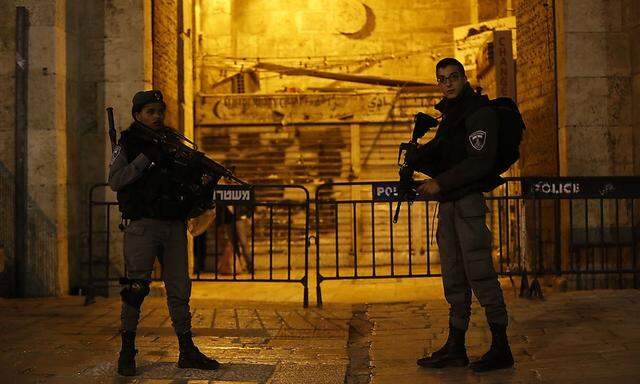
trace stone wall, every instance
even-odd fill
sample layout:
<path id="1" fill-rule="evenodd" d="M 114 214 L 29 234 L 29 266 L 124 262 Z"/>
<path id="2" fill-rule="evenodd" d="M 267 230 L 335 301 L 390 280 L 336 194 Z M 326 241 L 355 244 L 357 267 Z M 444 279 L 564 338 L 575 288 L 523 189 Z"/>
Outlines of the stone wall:
<path id="1" fill-rule="evenodd" d="M 115 106 L 117 123 L 120 129 L 130 123 L 130 100 L 136 89 L 151 88 L 151 18 L 150 1 L 126 0 L 102 2 L 50 1 L 21 0 L 4 2 L 11 11 L 2 13 L 0 80 L 5 91 L 0 98 L 1 165 L 10 173 L 13 168 L 14 147 L 13 136 L 14 124 L 15 6 L 25 6 L 29 12 L 28 142 L 29 148 L 27 163 L 28 173 L 28 251 L 21 261 L 26 274 L 22 294 L 30 296 L 67 294 L 71 288 L 82 286 L 81 261 L 88 252 L 88 192 L 92 184 L 106 181 L 106 171 L 111 154 L 106 131 L 105 105 Z M 113 247 L 114 254 L 122 254 L 117 242 Z M 107 193 L 95 198 L 114 198 L 113 194 Z M 115 213 L 111 219 L 118 220 Z"/>
<path id="2" fill-rule="evenodd" d="M 630 51 L 631 57 L 631 92 L 633 132 L 634 143 L 633 148 L 634 169 L 633 174 L 640 175 L 640 39 L 637 38 L 640 36 L 640 2 L 635 0 L 623 0 L 623 27 L 627 32 L 629 36 Z"/>
<path id="3" fill-rule="evenodd" d="M 565 0 L 557 2 L 558 71 L 559 153 L 559 168 L 561 176 L 627 176 L 636 175 L 637 141 L 635 132 L 633 112 L 637 107 L 634 101 L 634 61 L 638 53 L 638 2 L 619 0 Z M 575 238 L 586 238 L 587 234 L 613 232 L 618 225 L 626 230 L 632 224 L 627 212 L 623 212 L 618 219 L 614 201 L 606 201 L 603 216 L 596 201 L 590 201 L 587 208 L 586 203 L 573 208 L 573 232 Z M 569 213 L 565 204 L 563 230 L 567 230 Z M 615 269 L 615 261 L 610 256 L 602 262 Z M 624 259 L 629 260 L 632 256 L 627 254 Z M 562 238 L 568 238 L 565 231 Z M 568 260 L 564 257 L 565 267 Z"/>
<path id="4" fill-rule="evenodd" d="M 488 20 L 510 16 L 509 12 L 509 8 L 515 9 L 514 4 L 516 0 L 476 0 L 478 4 L 478 15 L 479 21 L 483 21 Z"/>
<path id="5" fill-rule="evenodd" d="M 516 10 L 517 24 L 517 38 L 518 54 L 516 78 L 517 88 L 517 101 L 526 124 L 527 129 L 521 151 L 520 168 L 523 176 L 532 175 L 546 176 L 557 175 L 558 169 L 555 81 L 554 68 L 555 64 L 553 11 L 551 7 L 545 5 L 547 0 L 520 1 Z"/>
<path id="6" fill-rule="evenodd" d="M 79 54 L 83 33 L 79 19 L 84 16 L 82 12 L 86 6 L 86 2 L 78 2 L 70 1 L 65 4 L 66 58 L 66 114 L 67 118 L 66 135 L 66 151 L 67 177 L 66 190 L 68 226 L 67 225 L 68 247 L 67 251 L 68 257 L 68 268 L 67 268 L 69 287 L 79 284 L 77 272 L 81 263 L 79 259 L 81 244 L 82 217 L 75 212 L 81 212 L 83 203 L 82 190 L 80 176 L 80 153 L 81 133 L 78 124 L 79 114 L 84 106 L 83 99 L 79 99 L 81 78 L 80 69 L 85 64 Z M 81 23 L 85 26 L 90 23 Z"/>
<path id="7" fill-rule="evenodd" d="M 98 102 L 96 114 L 98 125 L 96 134 L 102 137 L 96 145 L 102 146 L 104 155 L 101 170 L 107 169 L 111 158 L 111 150 L 107 133 L 108 128 L 105 107 L 110 106 L 114 108 L 116 125 L 119 132 L 127 128 L 132 121 L 131 110 L 131 100 L 136 91 L 152 88 L 152 53 L 151 0 L 111 0 L 105 2 L 104 31 L 104 82 L 102 83 L 103 103 Z M 112 268 L 110 272 L 111 277 L 123 275 L 124 270 L 122 252 L 122 232 L 117 228 L 121 218 L 116 208 L 112 207 L 110 219 L 110 242 L 109 246 Z M 109 188 L 105 188 L 103 196 L 98 194 L 96 198 L 103 198 L 109 201 L 116 201 L 116 196 Z"/>
<path id="8" fill-rule="evenodd" d="M 15 206 L 13 196 L 14 189 L 12 176 L 15 172 L 14 162 L 15 158 L 15 143 L 14 138 L 15 124 L 15 68 L 16 64 L 15 45 L 15 27 L 16 13 L 13 7 L 13 0 L 0 0 L 0 8 L 13 10 L 0 13 L 0 84 L 5 91 L 0 93 L 0 197 L 0 240 L 0 296 L 7 296 L 12 287 L 15 275 L 14 264 L 15 224 L 14 216 Z"/>
<path id="9" fill-rule="evenodd" d="M 153 86 L 163 92 L 164 100 L 167 105 L 166 124 L 178 129 L 182 127 L 179 118 L 179 112 L 178 79 L 179 75 L 178 60 L 178 5 L 183 2 L 179 0 L 162 0 L 153 2 Z"/>
<path id="10" fill-rule="evenodd" d="M 633 2 L 624 2 L 620 0 L 592 0 L 586 1 L 566 0 L 558 3 L 559 17 L 558 74 L 559 101 L 560 169 L 561 175 L 580 176 L 629 175 L 633 174 L 633 139 L 631 42 L 638 39 L 625 24 L 637 24 L 637 19 L 629 18 Z"/>
<path id="11" fill-rule="evenodd" d="M 25 270 L 23 294 L 30 296 L 62 294 L 68 292 L 68 220 L 67 201 L 68 173 L 67 164 L 67 33 L 66 29 L 67 13 L 67 3 L 61 0 L 47 2 L 27 0 L 15 3 L 26 6 L 29 12 L 29 50 L 27 139 L 30 150 L 27 157 L 27 188 L 29 200 L 28 209 L 30 230 L 28 234 L 28 252 L 22 261 Z M 43 247 L 42 254 L 36 247 Z"/>
<path id="12" fill-rule="evenodd" d="M 11 10 L 0 13 L 0 84 L 2 84 L 3 90 L 0 94 L 0 161 L 4 167 L 11 171 L 14 169 L 14 124 L 15 118 L 14 114 L 15 108 L 15 64 L 16 60 L 15 53 L 15 24 L 16 14 L 13 0 L 0 0 L 1 8 Z"/>
<path id="13" fill-rule="evenodd" d="M 69 279 L 71 289 L 84 285 L 86 276 L 86 264 L 80 264 L 88 261 L 88 199 L 91 186 L 106 181 L 106 168 L 104 163 L 107 149 L 104 143 L 105 138 L 103 121 L 105 101 L 104 97 L 105 71 L 104 61 L 105 53 L 104 33 L 105 11 L 104 4 L 93 2 L 75 2 L 74 17 L 68 21 L 69 26 L 70 42 L 68 52 L 68 61 L 74 64 L 69 67 L 71 74 L 68 86 L 68 105 L 69 111 L 68 126 L 68 138 L 69 190 L 68 202 L 69 220 Z M 91 19 L 91 23 L 83 22 Z"/>
<path id="14" fill-rule="evenodd" d="M 434 64 L 442 57 L 453 55 L 452 32 L 453 27 L 470 23 L 470 0 L 458 1 L 434 0 L 421 2 L 406 0 L 397 1 L 371 0 L 364 3 L 371 11 L 366 11 L 361 2 L 354 1 L 222 0 L 199 1 L 199 19 L 198 52 L 201 89 L 210 93 L 214 84 L 241 69 L 254 66 L 258 58 L 264 62 L 276 61 L 281 64 L 298 67 L 429 81 L 435 82 Z M 349 87 L 360 85 L 306 77 L 281 77 L 273 73 L 263 73 L 261 77 L 261 91 L 269 93 L 287 88 L 302 88 L 339 85 Z M 225 59 L 225 57 L 248 58 L 244 60 Z"/>

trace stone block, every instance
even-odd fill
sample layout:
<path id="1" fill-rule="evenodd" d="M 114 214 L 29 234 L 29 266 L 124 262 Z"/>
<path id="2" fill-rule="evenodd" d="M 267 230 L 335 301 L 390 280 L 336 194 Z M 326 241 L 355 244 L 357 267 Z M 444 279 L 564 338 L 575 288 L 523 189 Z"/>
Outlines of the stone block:
<path id="1" fill-rule="evenodd" d="M 80 10 L 80 16 L 83 20 L 92 21 L 90 22 L 85 22 L 81 23 L 79 33 L 85 38 L 103 38 L 105 25 L 104 21 L 105 13 L 105 4 L 102 2 L 81 2 L 82 6 Z"/>
<path id="2" fill-rule="evenodd" d="M 612 175 L 617 176 L 634 176 L 638 175 L 634 172 L 635 166 L 633 162 L 617 163 L 618 162 L 614 163 L 614 167 L 612 173 Z"/>
<path id="3" fill-rule="evenodd" d="M 40 27 L 46 26 L 51 27 L 56 25 L 64 27 L 65 23 L 65 14 L 57 9 L 55 1 L 27 0 L 20 0 L 15 2 L 16 7 L 19 6 L 24 6 L 27 8 L 29 15 L 29 22 L 30 26 L 35 27 L 35 26 Z"/>
<path id="4" fill-rule="evenodd" d="M 6 133 L 2 132 L 4 133 L 0 133 L 0 161 L 1 165 L 8 169 L 9 171 L 13 173 L 15 165 L 15 144 L 14 137 L 12 133 Z"/>
<path id="5" fill-rule="evenodd" d="M 202 42 L 201 49 L 205 52 L 216 52 L 220 55 L 231 55 L 231 39 L 229 35 L 219 36 L 205 37 Z M 267 39 L 270 37 L 264 37 Z"/>
<path id="6" fill-rule="evenodd" d="M 640 38 L 637 37 L 640 36 L 640 25 L 636 25 L 636 26 L 629 30 L 629 41 L 630 45 L 629 47 L 631 55 L 631 74 L 640 74 Z"/>
<path id="7" fill-rule="evenodd" d="M 105 38 L 104 41 L 104 71 L 105 79 L 116 82 L 125 81 L 134 81 L 144 76 L 144 67 L 143 48 L 141 44 L 137 44 L 135 39 L 128 37 L 123 38 Z"/>
<path id="8" fill-rule="evenodd" d="M 607 38 L 606 33 L 594 33 L 572 32 L 566 34 L 566 39 L 565 43 L 566 49 L 566 64 L 567 72 L 576 77 L 583 76 L 587 77 L 600 76 L 605 76 L 607 73 L 608 55 Z"/>
<path id="9" fill-rule="evenodd" d="M 623 21 L 623 11 L 624 13 L 623 4 L 623 0 L 605 0 L 604 3 L 603 15 L 604 15 L 606 22 L 606 30 L 613 32 L 623 32 L 625 28 Z"/>
<path id="10" fill-rule="evenodd" d="M 3 92 L 0 93 L 0 132 L 9 131 L 13 132 L 14 115 L 15 93 L 15 80 L 13 76 L 9 75 L 0 75 L 0 82 L 3 86 Z"/>
<path id="11" fill-rule="evenodd" d="M 261 0 L 262 5 L 260 3 L 261 8 L 265 9 L 276 10 L 287 9 L 291 9 L 295 11 L 300 10 L 306 10 L 308 7 L 308 2 L 302 2 L 298 0 L 275 0 L 277 1 L 269 0 Z M 252 2 L 256 0 L 250 1 Z"/>
<path id="12" fill-rule="evenodd" d="M 56 220 L 57 207 L 56 204 L 58 198 L 58 194 L 60 191 L 58 185 L 49 183 L 49 180 L 41 180 L 45 182 L 32 182 L 30 181 L 27 187 L 28 194 L 31 199 L 29 209 L 35 208 L 41 211 L 49 221 L 55 224 Z"/>
<path id="13" fill-rule="evenodd" d="M 31 26 L 29 29 L 29 63 L 28 63 L 30 72 L 35 70 L 49 73 L 50 74 L 56 70 L 56 53 L 57 33 L 61 32 L 55 28 L 47 26 Z"/>
<path id="14" fill-rule="evenodd" d="M 607 30 L 608 19 L 610 14 L 604 11 L 611 6 L 613 9 L 620 8 L 620 0 L 613 1 L 595 0 L 565 0 L 563 12 L 565 20 L 564 27 L 566 32 L 603 32 Z"/>
<path id="15" fill-rule="evenodd" d="M 571 77 L 566 79 L 566 96 L 565 124 L 570 125 L 596 125 L 600 124 L 604 125 L 606 121 L 608 85 L 607 78 L 602 77 L 594 78 Z"/>
<path id="16" fill-rule="evenodd" d="M 246 36 L 241 39 L 238 39 L 237 48 L 238 56 L 248 56 L 253 57 L 257 56 L 257 52 L 261 52 L 260 48 L 259 39 L 257 36 Z M 277 54 L 280 54 L 280 50 L 283 48 L 281 44 L 275 47 Z M 290 48 L 284 48 L 284 50 L 288 56 L 292 56 Z M 262 55 L 266 55 L 263 52 Z"/>
<path id="17" fill-rule="evenodd" d="M 231 10 L 231 2 L 224 0 L 209 0 L 202 6 L 200 8 L 201 15 L 204 20 L 211 15 L 214 15 L 222 13 L 230 14 Z"/>
<path id="18" fill-rule="evenodd" d="M 622 21 L 625 28 L 629 28 L 636 27 L 640 25 L 640 3 L 636 0 L 623 0 L 622 7 L 623 11 L 622 12 L 623 17 Z"/>
<path id="19" fill-rule="evenodd" d="M 77 34 L 67 34 L 69 33 L 59 36 L 59 37 L 63 39 L 62 42 L 66 45 L 64 58 L 65 64 L 65 78 L 77 80 L 81 75 L 80 71 L 80 67 L 79 42 L 79 38 Z"/>
<path id="20" fill-rule="evenodd" d="M 633 92 L 632 99 L 632 113 L 633 117 L 632 118 L 634 125 L 638 128 L 640 128 L 640 72 L 632 77 L 632 94 Z"/>
<path id="21" fill-rule="evenodd" d="M 13 73 L 15 66 L 15 25 L 13 18 L 9 21 L 5 20 L 5 18 L 0 18 L 0 23 L 4 23 L 0 27 L 0 74 Z"/>
<path id="22" fill-rule="evenodd" d="M 590 126 L 567 126 L 567 166 L 567 174 L 574 176 L 610 176 L 614 174 L 617 165 L 624 165 L 631 164 L 632 154 L 628 144 L 632 140 L 632 127 L 617 127 L 609 129 L 601 125 L 594 125 Z"/>
<path id="23" fill-rule="evenodd" d="M 297 12 L 295 15 L 295 27 L 298 32 L 306 32 L 327 33 L 327 18 L 326 12 L 316 11 L 314 12 Z"/>
<path id="24" fill-rule="evenodd" d="M 607 125 L 611 126 L 632 125 L 632 86 L 630 77 L 609 77 L 607 80 L 607 84 L 608 92 L 606 104 L 606 115 L 605 117 Z"/>
<path id="25" fill-rule="evenodd" d="M 640 135 L 636 132 L 638 131 L 638 127 L 637 124 L 634 128 L 633 149 L 634 154 L 633 155 L 634 162 L 633 168 L 634 166 L 634 173 L 635 175 L 640 174 Z"/>
<path id="26" fill-rule="evenodd" d="M 609 176 L 612 167 L 610 163 L 606 162 L 598 162 L 602 159 L 591 159 L 580 156 L 572 156 L 566 160 L 566 167 L 564 175 L 571 176 Z"/>
<path id="27" fill-rule="evenodd" d="M 620 165 L 632 164 L 633 160 L 633 147 L 631 143 L 633 143 L 633 126 L 629 125 L 625 125 L 621 126 L 609 127 L 608 131 L 605 135 L 607 146 L 612 152 L 613 160 L 615 164 Z"/>
<path id="28" fill-rule="evenodd" d="M 81 53 L 79 58 L 80 66 L 79 80 L 84 81 L 100 81 L 104 79 L 105 65 L 105 52 L 104 39 L 102 38 L 89 38 L 81 40 L 79 49 Z"/>
<path id="29" fill-rule="evenodd" d="M 269 19 L 270 15 L 266 14 L 258 14 L 253 17 L 246 17 L 239 15 L 234 21 L 236 29 L 239 34 L 246 35 L 244 34 L 253 35 L 266 35 L 269 31 L 270 21 Z"/>
<path id="30" fill-rule="evenodd" d="M 78 95 L 82 95 L 79 101 L 80 108 L 78 109 L 77 122 L 77 129 L 80 135 L 85 135 L 95 131 L 97 118 L 96 113 L 96 107 L 98 106 L 97 85 L 95 82 L 80 81 L 77 85 L 77 89 Z"/>
<path id="31" fill-rule="evenodd" d="M 297 29 L 295 12 L 285 11 L 275 11 L 270 14 L 271 18 L 266 20 L 266 24 L 268 33 L 278 36 L 285 37 L 289 39 L 296 39 L 296 34 L 300 31 Z M 324 22 L 320 25 L 326 25 Z M 301 11 L 300 14 L 305 15 Z"/>
<path id="32" fill-rule="evenodd" d="M 111 0 L 105 3 L 104 20 L 104 37 L 120 37 L 130 35 L 143 35 L 144 22 L 143 18 L 144 12 L 142 11 L 143 5 L 143 1 L 117 0 Z"/>
<path id="33" fill-rule="evenodd" d="M 610 33 L 606 35 L 606 74 L 609 75 L 628 76 L 631 70 L 631 56 L 630 52 L 631 46 L 630 41 L 630 37 L 628 33 Z"/>
<path id="34" fill-rule="evenodd" d="M 83 11 L 83 2 L 67 1 L 63 1 L 64 5 L 65 19 L 64 27 L 67 34 L 78 34 L 80 30 L 80 26 L 81 14 Z"/>
<path id="35" fill-rule="evenodd" d="M 231 21 L 230 14 L 226 13 L 216 13 L 207 16 L 203 18 L 202 29 L 203 34 L 208 37 L 208 35 L 218 36 L 221 35 L 229 34 L 231 29 Z"/>
<path id="36" fill-rule="evenodd" d="M 58 96 L 56 89 L 56 75 L 50 74 L 44 74 L 36 70 L 31 70 L 29 74 L 28 101 L 28 124 L 29 130 L 52 130 L 56 129 L 56 122 L 55 103 Z M 34 113 L 36 111 L 39 113 Z"/>

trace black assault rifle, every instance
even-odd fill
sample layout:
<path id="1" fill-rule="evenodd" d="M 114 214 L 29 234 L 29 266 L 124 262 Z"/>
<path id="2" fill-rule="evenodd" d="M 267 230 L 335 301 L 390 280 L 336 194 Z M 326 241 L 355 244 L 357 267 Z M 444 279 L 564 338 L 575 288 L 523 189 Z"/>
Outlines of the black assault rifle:
<path id="1" fill-rule="evenodd" d="M 397 163 L 400 167 L 399 173 L 400 179 L 398 185 L 398 203 L 392 223 L 397 223 L 401 207 L 402 201 L 406 201 L 410 204 L 414 201 L 417 196 L 416 186 L 413 177 L 415 171 L 410 160 L 415 159 L 418 151 L 418 140 L 426 134 L 431 128 L 438 126 L 438 121 L 434 118 L 424 113 L 420 112 L 414 116 L 414 126 L 411 141 L 400 144 Z"/>
<path id="2" fill-rule="evenodd" d="M 138 127 L 141 131 L 140 139 L 147 140 L 159 145 L 165 155 L 169 158 L 173 165 L 185 167 L 195 167 L 200 169 L 203 173 L 211 176 L 216 182 L 222 177 L 236 182 L 242 185 L 248 185 L 248 183 L 235 176 L 232 171 L 221 164 L 209 158 L 202 152 L 198 151 L 197 145 L 192 141 L 183 135 L 170 129 L 165 129 L 157 131 L 143 124 L 138 122 Z M 116 147 L 117 143 L 116 132 L 112 107 L 107 108 L 109 128 L 109 134 L 112 150 Z"/>

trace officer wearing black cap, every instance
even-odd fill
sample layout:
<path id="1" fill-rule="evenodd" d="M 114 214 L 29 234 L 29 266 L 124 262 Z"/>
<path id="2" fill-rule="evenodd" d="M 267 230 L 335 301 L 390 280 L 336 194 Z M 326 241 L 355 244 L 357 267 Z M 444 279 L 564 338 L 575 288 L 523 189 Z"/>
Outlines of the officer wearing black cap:
<path id="1" fill-rule="evenodd" d="M 149 128 L 157 132 L 170 129 L 164 126 L 165 105 L 161 91 L 155 90 L 137 92 L 133 98 L 132 115 L 134 120 L 128 129 L 122 132 L 118 145 L 114 150 L 110 164 L 109 184 L 116 193 L 124 222 L 124 257 L 126 265 L 128 282 L 121 292 L 122 299 L 121 322 L 122 346 L 118 362 L 118 373 L 127 376 L 135 375 L 135 337 L 143 300 L 149 293 L 154 262 L 157 257 L 163 266 L 163 279 L 165 284 L 170 317 L 179 342 L 179 367 L 215 370 L 220 364 L 201 353 L 192 341 L 189 301 L 191 289 L 191 282 L 188 272 L 186 222 L 191 202 L 181 196 L 169 176 L 168 156 L 158 144 L 144 137 Z"/>
<path id="2" fill-rule="evenodd" d="M 448 339 L 444 346 L 430 355 L 417 360 L 418 365 L 429 368 L 440 368 L 448 366 L 465 366 L 469 363 L 465 343 L 465 335 L 470 322 L 472 291 L 485 311 L 485 315 L 492 334 L 492 343 L 488 352 L 469 365 L 476 373 L 512 367 L 514 363 L 507 336 L 508 315 L 501 288 L 492 262 L 491 233 L 485 222 L 487 208 L 483 193 L 490 191 L 503 182 L 494 170 L 498 152 L 498 135 L 499 121 L 495 111 L 490 107 L 488 98 L 478 94 L 472 89 L 467 79 L 463 65 L 453 58 L 444 58 L 436 66 L 437 81 L 444 97 L 435 107 L 443 116 L 434 139 L 425 145 L 420 155 L 408 162 L 416 169 L 432 178 L 422 183 L 417 189 L 419 193 L 439 202 L 438 218 L 439 222 L 436 236 L 440 254 L 445 297 L 450 305 Z"/>

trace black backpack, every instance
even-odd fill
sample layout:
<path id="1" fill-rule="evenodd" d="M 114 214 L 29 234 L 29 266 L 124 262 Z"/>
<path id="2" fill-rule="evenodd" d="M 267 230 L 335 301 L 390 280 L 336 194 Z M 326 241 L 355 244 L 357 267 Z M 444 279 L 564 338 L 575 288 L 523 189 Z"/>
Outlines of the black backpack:
<path id="1" fill-rule="evenodd" d="M 498 176 L 506 171 L 519 159 L 520 155 L 519 147 L 523 137 L 525 126 L 522 116 L 515 102 L 511 99 L 507 97 L 500 97 L 489 101 L 489 104 L 498 116 L 499 126 L 498 150 L 495 168 Z"/>

